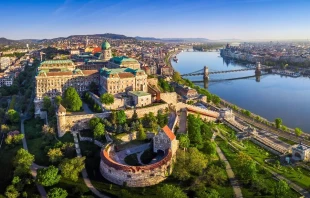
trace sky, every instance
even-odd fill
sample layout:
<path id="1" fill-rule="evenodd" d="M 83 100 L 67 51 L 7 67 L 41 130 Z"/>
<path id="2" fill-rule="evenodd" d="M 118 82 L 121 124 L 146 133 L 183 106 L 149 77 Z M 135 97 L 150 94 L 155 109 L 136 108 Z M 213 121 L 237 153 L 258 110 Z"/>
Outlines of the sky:
<path id="1" fill-rule="evenodd" d="M 0 0 L 0 37 L 11 39 L 39 39 L 61 37 L 66 37 L 71 35 L 111 33 L 122 34 L 128 36 L 137 36 L 163 38 L 207 38 L 212 40 L 225 39 L 240 39 L 244 40 L 255 39 L 281 40 L 286 39 L 310 39 L 310 0 L 126 0 L 10 0 Z"/>

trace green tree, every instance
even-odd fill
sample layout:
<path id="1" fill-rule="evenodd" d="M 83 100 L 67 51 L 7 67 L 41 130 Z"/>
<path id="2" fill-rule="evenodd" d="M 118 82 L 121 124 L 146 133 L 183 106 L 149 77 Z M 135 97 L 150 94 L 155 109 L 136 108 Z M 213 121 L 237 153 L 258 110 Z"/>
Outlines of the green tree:
<path id="1" fill-rule="evenodd" d="M 147 137 L 143 127 L 142 124 L 139 124 L 138 128 L 137 137 L 138 140 L 145 140 L 146 138 Z"/>
<path id="2" fill-rule="evenodd" d="M 237 168 L 238 168 L 237 171 L 241 179 L 243 179 L 245 183 L 247 183 L 252 180 L 252 181 L 256 179 L 257 175 L 257 169 L 256 164 L 252 159 L 251 157 L 246 154 L 242 152 L 241 151 L 238 155 L 237 160 L 238 161 Z"/>
<path id="3" fill-rule="evenodd" d="M 4 134 L 5 133 L 9 132 L 10 129 L 8 125 L 4 124 L 1 125 L 1 130 Z"/>
<path id="4" fill-rule="evenodd" d="M 98 125 L 96 124 L 99 124 L 101 120 L 99 119 L 101 118 L 95 117 L 90 119 L 88 124 L 91 130 L 92 129 L 96 129 L 94 128 Z"/>
<path id="5" fill-rule="evenodd" d="M 168 124 L 168 116 L 167 114 L 163 114 L 162 111 L 158 111 L 157 118 L 157 124 L 161 127 L 163 127 Z"/>
<path id="6" fill-rule="evenodd" d="M 43 108 L 47 110 L 49 109 L 52 104 L 51 105 L 51 100 L 48 96 L 44 96 L 43 101 Z"/>
<path id="7" fill-rule="evenodd" d="M 57 168 L 53 166 L 48 166 L 50 167 L 39 169 L 38 169 L 36 178 L 36 182 L 42 185 L 43 186 L 52 186 L 56 184 L 60 181 L 61 177 L 62 176 L 58 175 L 58 168 Z"/>
<path id="8" fill-rule="evenodd" d="M 76 157 L 72 159 L 64 159 L 60 165 L 61 172 L 63 177 L 67 179 L 69 179 L 73 181 L 77 181 L 78 179 L 79 174 L 85 167 L 84 160 L 85 162 L 85 157 Z"/>
<path id="9" fill-rule="evenodd" d="M 62 97 L 58 95 L 57 95 L 54 100 L 54 101 L 57 106 L 61 104 L 62 100 Z"/>
<path id="10" fill-rule="evenodd" d="M 172 77 L 173 81 L 177 82 L 178 83 L 182 82 L 182 78 L 179 72 L 174 72 Z"/>
<path id="11" fill-rule="evenodd" d="M 188 124 L 188 136 L 190 140 L 190 142 L 193 146 L 197 146 L 199 147 L 202 143 L 201 129 L 200 127 L 201 123 L 200 118 L 193 116 L 195 115 L 189 114 L 187 118 Z"/>
<path id="12" fill-rule="evenodd" d="M 6 189 L 5 195 L 9 198 L 15 198 L 19 197 L 20 194 L 17 190 L 14 185 L 9 185 Z"/>
<path id="13" fill-rule="evenodd" d="M 13 138 L 13 143 L 16 144 L 20 143 L 24 137 L 24 134 L 16 134 L 18 135 L 14 135 Z"/>
<path id="14" fill-rule="evenodd" d="M 189 148 L 190 144 L 190 141 L 187 135 L 185 134 L 183 134 L 178 137 L 179 141 L 179 146 L 184 149 Z"/>
<path id="15" fill-rule="evenodd" d="M 208 155 L 215 155 L 216 153 L 216 145 L 215 143 L 210 141 L 209 139 L 207 142 L 206 140 L 203 144 L 203 148 L 201 150 L 202 152 Z"/>
<path id="16" fill-rule="evenodd" d="M 302 131 L 300 128 L 295 128 L 295 132 L 296 136 L 301 136 L 303 132 Z"/>
<path id="17" fill-rule="evenodd" d="M 63 101 L 64 105 L 68 110 L 75 111 L 79 111 L 81 109 L 82 105 L 82 99 L 81 101 L 80 97 L 75 89 L 76 88 L 70 87 L 68 88 L 67 88 L 64 94 L 64 98 Z"/>
<path id="18" fill-rule="evenodd" d="M 58 162 L 62 159 L 63 155 L 63 154 L 60 148 L 53 148 L 49 149 L 49 150 L 47 154 L 49 158 L 50 162 L 54 163 Z"/>
<path id="19" fill-rule="evenodd" d="M 161 198 L 187 198 L 187 196 L 182 190 L 180 187 L 168 184 L 165 184 L 157 188 L 156 195 Z"/>
<path id="20" fill-rule="evenodd" d="M 120 124 L 124 124 L 126 121 L 126 115 L 124 111 L 125 110 L 120 110 L 116 112 L 117 123 Z"/>
<path id="21" fill-rule="evenodd" d="M 104 95 L 103 93 L 100 97 L 101 104 L 102 103 L 106 105 L 109 105 L 114 103 L 114 96 L 112 94 L 106 93 Z"/>
<path id="22" fill-rule="evenodd" d="M 61 188 L 53 188 L 50 190 L 49 191 L 47 195 L 48 198 L 66 198 L 68 195 L 67 191 Z"/>
<path id="23" fill-rule="evenodd" d="M 51 127 L 48 125 L 43 125 L 42 128 L 42 132 L 44 136 L 45 139 L 51 141 L 49 140 L 53 140 L 55 136 L 55 132 L 53 127 Z"/>
<path id="24" fill-rule="evenodd" d="M 20 116 L 18 112 L 13 109 L 9 109 L 7 113 L 9 119 L 11 123 L 18 123 L 20 120 Z"/>
<path id="25" fill-rule="evenodd" d="M 287 183 L 287 182 L 283 180 L 279 180 L 281 181 L 277 182 L 274 188 L 274 192 L 275 198 L 282 198 L 286 196 L 290 188 Z"/>
<path id="26" fill-rule="evenodd" d="M 275 121 L 275 125 L 278 130 L 282 124 L 282 119 L 280 118 L 276 118 Z"/>
<path id="27" fill-rule="evenodd" d="M 16 175 L 21 175 L 26 174 L 30 172 L 30 167 L 32 164 L 34 160 L 34 155 L 31 154 L 26 150 L 22 148 L 17 151 L 17 154 L 14 159 L 13 164 L 16 167 L 14 173 Z"/>
<path id="28" fill-rule="evenodd" d="M 100 140 L 101 140 L 105 133 L 105 129 L 103 124 L 101 123 L 99 123 L 95 126 L 94 131 L 94 138 Z"/>
<path id="29" fill-rule="evenodd" d="M 8 145 L 11 145 L 13 142 L 13 136 L 12 135 L 8 135 L 5 139 L 5 143 Z"/>
<path id="30" fill-rule="evenodd" d="M 114 126 L 117 122 L 117 116 L 116 111 L 112 111 L 110 117 L 111 122 Z"/>

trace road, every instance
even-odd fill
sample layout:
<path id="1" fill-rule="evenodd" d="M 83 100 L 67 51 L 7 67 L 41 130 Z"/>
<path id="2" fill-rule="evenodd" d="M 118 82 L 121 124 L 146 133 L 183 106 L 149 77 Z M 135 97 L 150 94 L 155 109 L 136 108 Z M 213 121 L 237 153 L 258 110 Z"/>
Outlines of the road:
<path id="1" fill-rule="evenodd" d="M 236 178 L 228 161 L 224 155 L 221 150 L 218 146 L 216 146 L 216 150 L 220 158 L 225 164 L 227 174 L 234 192 L 236 198 L 241 198 L 243 197 L 242 193 L 238 180 Z"/>
<path id="2" fill-rule="evenodd" d="M 24 137 L 22 141 L 23 145 L 23 148 L 26 150 L 28 150 L 28 148 L 26 140 L 24 128 L 24 123 L 25 119 L 24 117 L 21 121 L 21 133 L 24 134 Z M 37 169 L 41 168 L 45 168 L 34 163 L 32 163 L 31 168 L 31 173 L 34 178 L 36 177 L 37 173 Z M 37 188 L 42 198 L 46 198 L 47 196 L 46 189 L 45 191 L 44 187 L 37 183 L 36 184 Z"/>
<path id="3" fill-rule="evenodd" d="M 101 198 L 110 198 L 110 197 L 105 195 L 100 192 L 92 185 L 91 181 L 88 176 L 86 169 L 84 168 L 82 171 L 82 175 L 84 182 L 86 185 L 91 191 L 93 193 L 97 196 Z M 81 152 L 79 145 L 78 137 L 77 136 L 77 132 L 72 132 L 74 139 L 75 148 L 76 148 L 77 157 L 82 157 Z"/>

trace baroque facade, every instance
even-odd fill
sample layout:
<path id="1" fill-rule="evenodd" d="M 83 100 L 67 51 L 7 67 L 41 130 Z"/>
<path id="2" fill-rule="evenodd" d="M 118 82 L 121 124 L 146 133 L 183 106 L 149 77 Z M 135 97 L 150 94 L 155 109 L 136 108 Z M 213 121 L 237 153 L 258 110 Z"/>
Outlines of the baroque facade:
<path id="1" fill-rule="evenodd" d="M 106 93 L 115 94 L 122 93 L 128 91 L 142 91 L 147 92 L 147 76 L 143 70 L 138 69 L 124 68 L 112 69 L 102 68 L 100 71 L 100 86 L 99 88 L 101 93 Z"/>

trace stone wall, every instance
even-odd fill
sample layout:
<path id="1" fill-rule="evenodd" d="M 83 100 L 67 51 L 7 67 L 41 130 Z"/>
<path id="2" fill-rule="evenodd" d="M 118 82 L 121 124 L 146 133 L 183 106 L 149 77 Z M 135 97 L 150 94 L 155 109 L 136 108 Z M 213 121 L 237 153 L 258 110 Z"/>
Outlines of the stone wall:
<path id="1" fill-rule="evenodd" d="M 133 187 L 142 187 L 154 185 L 159 183 L 166 179 L 172 172 L 172 168 L 173 158 L 171 149 L 169 149 L 162 160 L 153 164 L 142 166 L 129 166 L 118 163 L 114 161 L 109 157 L 111 150 L 110 146 L 107 146 L 102 152 L 101 160 L 100 165 L 100 171 L 103 177 L 113 183 L 124 186 Z"/>
<path id="2" fill-rule="evenodd" d="M 110 116 L 110 112 L 106 112 L 102 113 L 90 114 L 70 115 L 57 115 L 57 119 L 58 133 L 59 137 L 61 137 L 68 131 L 76 131 L 80 130 L 87 129 L 89 128 L 88 123 L 91 118 L 97 117 L 102 118 L 106 118 Z"/>
<path id="3" fill-rule="evenodd" d="M 160 110 L 164 110 L 169 107 L 168 104 L 160 104 L 158 105 L 144 108 L 140 108 L 136 109 L 136 113 L 137 113 L 139 118 L 142 117 L 146 114 L 147 114 L 151 112 L 153 112 L 156 117 L 157 114 L 159 109 Z M 127 118 L 131 118 L 134 112 L 133 108 L 132 110 L 126 110 L 125 113 L 127 117 Z"/>
<path id="4" fill-rule="evenodd" d="M 147 81 L 149 85 L 154 85 L 156 88 L 158 85 L 158 78 L 148 78 Z"/>
<path id="5" fill-rule="evenodd" d="M 177 94 L 176 92 L 172 92 L 170 93 L 162 93 L 160 94 L 161 100 L 162 100 L 169 104 L 173 104 L 173 105 L 177 104 L 178 100 L 177 99 Z"/>

